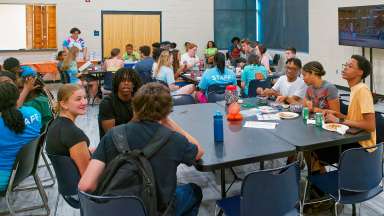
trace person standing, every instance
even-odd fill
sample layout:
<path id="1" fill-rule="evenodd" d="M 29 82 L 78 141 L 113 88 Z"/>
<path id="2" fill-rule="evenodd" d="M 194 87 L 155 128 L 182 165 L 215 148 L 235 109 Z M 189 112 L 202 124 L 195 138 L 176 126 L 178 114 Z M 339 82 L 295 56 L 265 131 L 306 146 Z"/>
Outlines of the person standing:
<path id="1" fill-rule="evenodd" d="M 70 37 L 66 38 L 63 42 L 63 50 L 67 53 L 69 52 L 70 48 L 74 46 L 78 48 L 80 52 L 82 52 L 84 62 L 88 60 L 87 55 L 87 47 L 85 41 L 81 38 L 78 36 L 82 33 L 81 32 L 78 28 L 75 27 L 70 30 Z"/>

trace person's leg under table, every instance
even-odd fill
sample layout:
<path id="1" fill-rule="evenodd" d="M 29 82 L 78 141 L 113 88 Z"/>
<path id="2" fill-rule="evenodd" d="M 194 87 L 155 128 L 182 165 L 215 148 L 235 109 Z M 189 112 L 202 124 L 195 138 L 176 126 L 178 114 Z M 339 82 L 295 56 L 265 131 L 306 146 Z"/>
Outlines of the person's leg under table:
<path id="1" fill-rule="evenodd" d="M 188 183 L 190 184 L 179 185 L 177 186 L 176 191 L 176 201 L 175 205 L 176 209 L 176 216 L 196 216 L 198 213 L 200 205 L 202 198 L 202 193 L 201 188 L 197 185 L 193 183 Z"/>

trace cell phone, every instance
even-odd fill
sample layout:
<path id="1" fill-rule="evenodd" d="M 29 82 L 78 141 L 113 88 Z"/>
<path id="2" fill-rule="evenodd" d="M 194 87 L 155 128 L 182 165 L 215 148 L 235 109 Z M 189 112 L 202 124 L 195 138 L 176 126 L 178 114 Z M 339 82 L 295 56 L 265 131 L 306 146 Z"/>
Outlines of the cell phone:
<path id="1" fill-rule="evenodd" d="M 346 132 L 346 133 L 354 135 L 359 133 L 363 131 L 364 131 L 364 129 L 358 128 L 349 128 Z"/>

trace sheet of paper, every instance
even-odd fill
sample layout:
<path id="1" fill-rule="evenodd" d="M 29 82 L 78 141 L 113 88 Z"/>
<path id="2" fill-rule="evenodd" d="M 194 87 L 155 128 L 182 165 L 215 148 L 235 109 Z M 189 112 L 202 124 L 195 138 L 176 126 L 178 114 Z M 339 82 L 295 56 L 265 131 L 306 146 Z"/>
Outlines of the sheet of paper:
<path id="1" fill-rule="evenodd" d="M 244 125 L 244 127 L 252 128 L 267 129 L 275 129 L 278 123 L 270 122 L 251 121 L 246 121 Z"/>
<path id="2" fill-rule="evenodd" d="M 276 120 L 280 120 L 280 117 L 276 114 L 257 114 L 257 120 L 262 121 Z"/>
<path id="3" fill-rule="evenodd" d="M 252 108 L 250 109 L 240 111 L 240 112 L 243 116 L 244 117 L 256 116 L 258 113 L 258 112 L 257 108 Z"/>

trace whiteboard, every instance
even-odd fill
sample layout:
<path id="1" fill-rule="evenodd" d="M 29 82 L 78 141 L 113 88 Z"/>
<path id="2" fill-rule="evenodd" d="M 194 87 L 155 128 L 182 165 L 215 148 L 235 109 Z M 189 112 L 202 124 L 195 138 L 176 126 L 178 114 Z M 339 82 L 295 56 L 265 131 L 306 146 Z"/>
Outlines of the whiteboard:
<path id="1" fill-rule="evenodd" d="M 13 50 L 26 49 L 27 45 L 26 28 L 26 5 L 0 4 L 0 26 L 1 30 L 0 37 L 0 50 Z"/>

